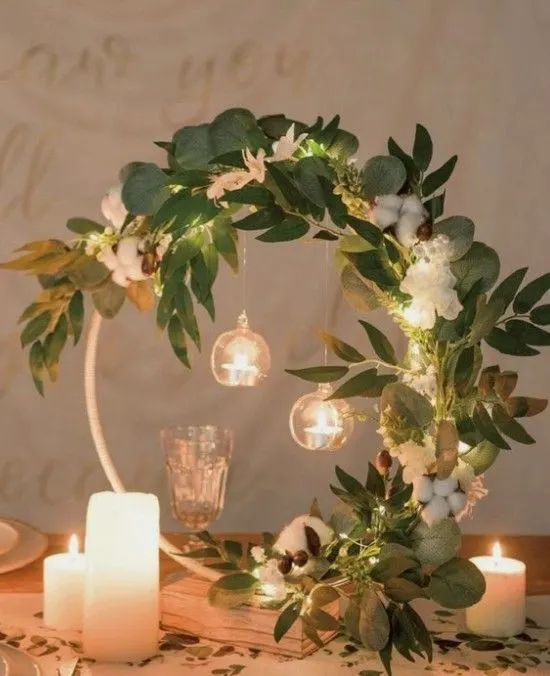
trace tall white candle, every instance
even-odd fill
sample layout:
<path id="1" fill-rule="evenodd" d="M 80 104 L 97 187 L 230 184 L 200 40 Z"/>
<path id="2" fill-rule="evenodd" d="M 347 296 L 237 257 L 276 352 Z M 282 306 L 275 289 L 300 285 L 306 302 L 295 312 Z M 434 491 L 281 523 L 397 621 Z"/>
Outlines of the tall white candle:
<path id="1" fill-rule="evenodd" d="M 525 626 L 526 572 L 526 567 L 524 563 L 514 559 L 502 557 L 500 546 L 497 542 L 493 550 L 493 555 L 477 557 L 470 559 L 480 570 L 483 574 L 486 582 L 486 591 L 480 602 L 466 609 L 466 623 L 469 630 L 477 634 L 495 637 L 510 637 L 522 632 Z"/>
<path id="2" fill-rule="evenodd" d="M 100 661 L 124 662 L 142 660 L 155 654 L 158 647 L 159 609 L 159 507 L 157 497 L 151 494 L 102 492 L 93 494 L 88 505 L 86 543 L 87 571 L 85 589 L 83 635 L 84 650 L 86 655 Z"/>
<path id="3" fill-rule="evenodd" d="M 83 604 L 85 569 L 85 558 L 83 554 L 78 553 L 78 538 L 74 534 L 70 539 L 68 552 L 54 555 L 45 558 L 43 564 L 44 590 L 43 605 L 45 626 L 59 630 L 80 630 L 82 626 Z"/>

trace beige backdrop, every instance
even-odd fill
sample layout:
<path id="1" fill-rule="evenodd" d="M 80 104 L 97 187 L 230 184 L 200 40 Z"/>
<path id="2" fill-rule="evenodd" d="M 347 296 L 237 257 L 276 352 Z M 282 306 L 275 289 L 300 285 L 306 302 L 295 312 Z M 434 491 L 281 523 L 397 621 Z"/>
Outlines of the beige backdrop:
<path id="1" fill-rule="evenodd" d="M 436 140 L 436 162 L 458 151 L 460 161 L 448 193 L 447 211 L 473 217 L 479 237 L 500 250 L 504 273 L 528 263 L 534 276 L 549 268 L 548 183 L 550 175 L 549 86 L 548 80 L 550 12 L 549 0 L 247 0 L 1 0 L 0 7 L 0 258 L 4 258 L 25 239 L 64 234 L 64 221 L 71 215 L 99 216 L 98 200 L 126 161 L 159 157 L 151 141 L 169 138 L 175 128 L 207 119 L 228 106 L 245 106 L 260 114 L 283 111 L 304 120 L 341 113 L 343 124 L 361 139 L 360 159 L 383 151 L 389 134 L 408 145 L 417 120 L 427 125 Z M 214 327 L 204 316 L 205 352 L 194 356 L 192 374 L 180 367 L 151 321 L 128 308 L 104 330 L 100 355 L 101 401 L 111 445 L 129 484 L 138 489 L 165 490 L 158 430 L 167 423 L 213 423 L 233 426 L 237 441 L 225 511 L 218 525 L 226 529 L 276 528 L 307 505 L 314 494 L 329 504 L 328 486 L 335 462 L 361 474 L 380 444 L 372 426 L 357 428 L 352 443 L 337 455 L 313 455 L 294 446 L 288 431 L 288 409 L 308 387 L 283 373 L 283 368 L 318 363 L 321 353 L 314 332 L 323 322 L 322 248 L 297 243 L 252 246 L 249 258 L 249 315 L 271 344 L 274 370 L 265 385 L 251 391 L 229 391 L 216 385 L 208 370 L 208 351 L 217 333 L 233 324 L 240 307 L 239 282 L 228 274 L 217 284 L 218 320 Z M 35 283 L 9 272 L 0 274 L 2 309 L 0 333 L 0 513 L 20 517 L 52 531 L 80 526 L 89 492 L 106 486 L 95 458 L 86 424 L 82 390 L 82 346 L 66 353 L 58 385 L 49 388 L 44 402 L 34 393 L 14 323 L 35 292 Z M 487 480 L 491 492 L 466 529 L 495 532 L 550 532 L 547 508 L 550 417 L 550 412 L 529 424 L 538 444 L 504 453 Z M 548 394 L 548 355 L 521 361 L 521 390 L 536 397 Z M 350 310 L 341 302 L 334 279 L 331 292 L 331 330 L 358 343 L 363 337 Z M 395 329 L 386 324 L 395 343 L 402 345 Z M 513 361 L 498 357 L 506 367 Z"/>

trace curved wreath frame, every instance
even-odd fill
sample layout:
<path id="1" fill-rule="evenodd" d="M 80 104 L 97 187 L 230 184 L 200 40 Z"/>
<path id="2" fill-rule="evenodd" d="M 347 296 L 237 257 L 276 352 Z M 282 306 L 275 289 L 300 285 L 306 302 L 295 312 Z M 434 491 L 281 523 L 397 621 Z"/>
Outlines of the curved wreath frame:
<path id="1" fill-rule="evenodd" d="M 155 143 L 167 153 L 166 167 L 136 161 L 121 171 L 122 188 L 110 191 L 102 205 L 109 227 L 86 218 L 70 218 L 66 226 L 78 237 L 68 243 L 55 239 L 26 243 L 21 256 L 2 266 L 36 275 L 43 291 L 23 313 L 22 346 L 30 346 L 29 363 L 35 384 L 42 395 L 46 376 L 56 380 L 60 355 L 70 335 L 78 342 L 84 323 L 83 292 L 90 292 L 96 311 L 91 321 L 86 360 L 86 387 L 90 425 L 101 462 L 115 490 L 124 488 L 106 449 L 95 401 L 95 356 L 101 317 L 112 319 L 128 297 L 141 311 L 156 308 L 156 324 L 165 330 L 176 357 L 189 368 L 188 339 L 200 349 L 200 333 L 194 307 L 200 304 L 214 320 L 213 287 L 220 257 L 238 272 L 237 231 L 260 231 L 259 241 L 282 242 L 308 237 L 333 243 L 344 296 L 361 315 L 382 305 L 410 340 L 406 355 L 400 360 L 386 337 L 371 324 L 361 319 L 375 355 L 371 357 L 334 336 L 323 333 L 325 344 L 343 363 L 288 371 L 312 383 L 331 383 L 346 378 L 329 398 L 380 397 L 379 426 L 386 447 L 370 467 L 364 483 L 335 468 L 340 486 L 331 486 L 341 505 L 325 523 L 315 502 L 310 514 L 296 518 L 276 539 L 266 533 L 261 547 L 217 540 L 205 532 L 197 534 L 206 547 L 185 556 L 163 543 L 185 566 L 213 580 L 210 602 L 233 607 L 262 590 L 281 611 L 274 633 L 278 641 L 299 617 L 308 636 L 319 644 L 319 632 L 339 626 L 322 608 L 341 594 L 348 598 L 343 627 L 351 638 L 378 652 L 388 672 L 393 648 L 406 657 L 432 655 L 431 636 L 409 602 L 417 597 L 429 597 L 449 608 L 465 607 L 481 599 L 485 581 L 474 565 L 457 557 L 461 536 L 455 515 L 463 516 L 485 492 L 480 478 L 510 441 L 529 444 L 535 442 L 516 418 L 538 414 L 547 406 L 545 400 L 513 395 L 518 375 L 493 365 L 482 369 L 482 341 L 508 355 L 531 356 L 550 343 L 550 306 L 539 303 L 550 287 L 550 272 L 523 285 L 527 267 L 513 272 L 494 289 L 501 268 L 496 251 L 474 239 L 474 223 L 462 215 L 444 218 L 445 184 L 454 170 L 456 155 L 429 173 L 433 150 L 430 134 L 418 124 L 410 155 L 390 137 L 387 155 L 375 155 L 360 169 L 352 158 L 359 145 L 354 135 L 340 128 L 338 116 L 325 125 L 321 117 L 311 126 L 278 114 L 257 119 L 249 110 L 231 108 L 209 123 L 178 129 L 171 141 Z M 335 575 L 352 586 L 332 584 Z M 357 418 L 372 418 L 371 414 L 355 410 Z M 362 371 L 347 379 L 351 369 L 365 367 Z"/>

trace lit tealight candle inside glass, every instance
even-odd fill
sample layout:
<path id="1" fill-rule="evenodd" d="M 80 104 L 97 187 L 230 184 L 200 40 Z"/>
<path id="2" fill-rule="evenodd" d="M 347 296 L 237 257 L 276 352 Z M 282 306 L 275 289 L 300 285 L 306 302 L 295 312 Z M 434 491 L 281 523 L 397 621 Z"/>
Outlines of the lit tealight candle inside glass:
<path id="1" fill-rule="evenodd" d="M 257 366 L 249 361 L 248 353 L 242 352 L 235 352 L 232 363 L 226 363 L 222 364 L 222 368 L 228 371 L 228 384 L 232 385 L 249 386 L 254 386 L 258 379 L 259 371 Z"/>
<path id="2" fill-rule="evenodd" d="M 478 603 L 466 609 L 466 623 L 469 630 L 477 634 L 495 637 L 510 637 L 522 632 L 525 626 L 526 576 L 526 567 L 524 563 L 518 560 L 502 556 L 502 550 L 500 543 L 496 542 L 492 551 L 492 556 L 473 557 L 471 560 L 483 574 L 486 582 L 486 590 L 484 595 Z"/>
<path id="3" fill-rule="evenodd" d="M 69 540 L 68 552 L 53 555 L 46 558 L 43 565 L 44 583 L 44 621 L 46 626 L 59 630 L 80 630 L 82 626 L 84 585 L 86 565 L 85 556 L 78 551 L 79 545 L 77 536 L 73 534 Z"/>
<path id="4" fill-rule="evenodd" d="M 315 424 L 304 428 L 307 446 L 313 450 L 329 447 L 333 442 L 343 431 L 342 426 L 331 423 L 330 418 L 335 416 L 329 415 L 330 411 L 327 411 L 327 407 L 321 404 L 316 411 L 316 420 Z"/>

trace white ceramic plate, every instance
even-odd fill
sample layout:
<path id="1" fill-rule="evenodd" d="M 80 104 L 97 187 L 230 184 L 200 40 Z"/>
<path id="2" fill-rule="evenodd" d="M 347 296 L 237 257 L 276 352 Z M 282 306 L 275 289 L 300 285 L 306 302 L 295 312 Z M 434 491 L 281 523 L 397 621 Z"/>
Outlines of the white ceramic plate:
<path id="1" fill-rule="evenodd" d="M 0 574 L 15 570 L 23 567 L 31 563 L 40 557 L 45 551 L 48 545 L 48 540 L 46 536 L 37 530 L 26 524 L 15 520 L 5 521 L 17 531 L 18 539 L 14 547 L 9 551 L 0 556 Z"/>
<path id="2" fill-rule="evenodd" d="M 39 667 L 30 656 L 15 648 L 5 645 L 0 645 L 0 670 L 4 665 L 4 672 L 0 671 L 0 676 L 41 676 L 42 673 Z"/>
<path id="3" fill-rule="evenodd" d="M 8 520 L 0 520 L 0 556 L 12 549 L 18 541 L 19 535 L 17 531 Z"/>

